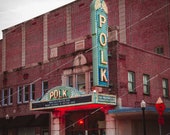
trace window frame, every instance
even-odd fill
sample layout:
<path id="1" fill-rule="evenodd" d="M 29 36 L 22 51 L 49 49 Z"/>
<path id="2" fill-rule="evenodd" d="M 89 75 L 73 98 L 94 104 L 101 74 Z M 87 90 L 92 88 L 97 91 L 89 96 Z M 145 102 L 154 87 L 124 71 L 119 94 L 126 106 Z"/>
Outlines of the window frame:
<path id="1" fill-rule="evenodd" d="M 163 93 L 163 97 L 168 98 L 169 96 L 169 86 L 168 79 L 164 78 L 162 80 L 162 87 Z M 164 81 L 165 83 L 165 88 L 164 85 Z"/>
<path id="2" fill-rule="evenodd" d="M 92 90 L 93 85 L 89 84 L 94 81 L 91 80 L 90 82 L 90 73 L 92 73 L 93 69 L 92 64 L 91 66 L 83 65 L 81 66 L 75 67 L 74 69 L 70 68 L 72 69 L 67 69 L 63 71 L 62 80 L 62 85 L 69 86 L 68 80 L 69 81 L 68 77 L 71 76 L 73 76 L 73 88 L 76 88 L 76 75 L 79 74 L 85 74 L 85 89 L 82 90 L 86 93 L 90 93 Z"/>
<path id="3" fill-rule="evenodd" d="M 18 86 L 17 93 L 17 103 L 20 104 L 23 102 L 23 86 Z"/>
<path id="4" fill-rule="evenodd" d="M 13 88 L 5 88 L 3 89 L 2 90 L 2 96 L 1 94 L 2 98 L 1 96 L 2 100 L 2 106 L 8 106 L 13 104 Z"/>
<path id="5" fill-rule="evenodd" d="M 150 75 L 147 74 L 143 74 L 143 94 L 145 94 L 145 95 L 150 95 Z M 144 79 L 146 79 L 145 81 Z M 145 90 L 145 88 L 147 89 Z M 145 77 L 147 77 L 145 78 Z"/>
<path id="6" fill-rule="evenodd" d="M 73 78 L 74 76 L 73 75 L 69 75 L 67 80 L 68 80 L 67 84 L 68 83 L 67 85 L 70 87 L 73 87 L 74 85 Z M 70 80 L 71 81 L 73 82 L 71 84 Z M 71 78 L 72 78 L 73 79 L 71 79 Z"/>
<path id="7" fill-rule="evenodd" d="M 164 55 L 164 47 L 163 46 L 159 46 L 155 48 L 155 53 L 160 55 Z"/>
<path id="8" fill-rule="evenodd" d="M 30 101 L 36 100 L 35 99 L 35 84 L 31 83 L 30 86 Z"/>
<path id="9" fill-rule="evenodd" d="M 85 90 L 86 88 L 86 82 L 85 84 L 86 80 L 85 82 L 86 78 L 86 74 L 84 73 L 80 73 L 76 74 L 76 82 L 75 80 L 76 85 L 76 89 L 80 90 L 83 89 L 79 87 L 82 85 L 84 88 Z M 84 75 L 84 82 L 78 83 L 79 79 L 78 76 L 82 76 L 80 75 Z M 85 86 L 83 86 L 83 85 L 84 85 Z"/>
<path id="10" fill-rule="evenodd" d="M 42 80 L 42 96 L 46 95 L 45 94 L 49 89 L 49 85 L 48 80 L 44 80 L 43 82 Z M 44 85 L 45 87 L 44 83 L 47 83 L 47 89 L 44 89 Z"/>
<path id="11" fill-rule="evenodd" d="M 2 90 L 2 106 L 8 106 L 8 99 L 9 89 L 6 88 Z M 5 91 L 7 95 L 5 97 Z"/>
<path id="12" fill-rule="evenodd" d="M 134 71 L 128 71 L 128 92 L 131 93 L 136 93 L 136 88 L 135 90 L 136 84 L 136 76 Z M 129 89 L 129 85 L 130 85 L 132 89 Z M 131 78 L 129 78 L 130 75 Z"/>
<path id="13" fill-rule="evenodd" d="M 8 104 L 11 105 L 13 104 L 13 88 L 9 88 L 8 97 Z"/>
<path id="14" fill-rule="evenodd" d="M 28 84 L 29 85 L 24 85 L 23 90 L 23 103 L 28 103 L 30 98 L 30 85 Z M 27 91 L 26 92 L 26 90 L 27 90 Z"/>

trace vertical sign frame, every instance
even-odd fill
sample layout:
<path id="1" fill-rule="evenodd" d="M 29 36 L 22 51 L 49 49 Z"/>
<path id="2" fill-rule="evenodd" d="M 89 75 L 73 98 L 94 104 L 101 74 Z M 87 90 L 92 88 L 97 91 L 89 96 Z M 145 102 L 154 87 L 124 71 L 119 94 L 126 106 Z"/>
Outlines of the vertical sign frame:
<path id="1" fill-rule="evenodd" d="M 93 56 L 93 85 L 95 86 L 108 87 L 109 85 L 109 79 L 108 60 L 108 9 L 104 0 L 93 0 L 91 4 L 91 26 L 92 38 Z"/>

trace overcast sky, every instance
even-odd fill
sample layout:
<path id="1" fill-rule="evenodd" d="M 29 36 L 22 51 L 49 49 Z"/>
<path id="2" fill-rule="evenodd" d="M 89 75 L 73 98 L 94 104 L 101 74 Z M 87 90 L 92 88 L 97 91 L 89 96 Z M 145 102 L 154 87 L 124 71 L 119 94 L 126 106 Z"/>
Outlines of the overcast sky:
<path id="1" fill-rule="evenodd" d="M 57 8 L 69 3 L 76 0 L 0 0 L 0 39 L 2 39 L 2 30 L 3 30 L 10 27 L 28 20 L 40 15 Z"/>

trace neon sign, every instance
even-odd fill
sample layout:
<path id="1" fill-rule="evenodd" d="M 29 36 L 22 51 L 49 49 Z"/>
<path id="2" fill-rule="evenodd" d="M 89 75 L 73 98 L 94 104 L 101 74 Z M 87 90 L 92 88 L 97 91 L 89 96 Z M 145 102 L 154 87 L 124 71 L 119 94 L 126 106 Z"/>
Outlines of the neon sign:
<path id="1" fill-rule="evenodd" d="M 93 0 L 93 2 L 91 4 L 91 11 L 92 35 L 93 56 L 93 85 L 96 86 L 108 87 L 109 83 L 108 66 L 108 10 L 105 2 L 103 1 L 105 0 Z"/>

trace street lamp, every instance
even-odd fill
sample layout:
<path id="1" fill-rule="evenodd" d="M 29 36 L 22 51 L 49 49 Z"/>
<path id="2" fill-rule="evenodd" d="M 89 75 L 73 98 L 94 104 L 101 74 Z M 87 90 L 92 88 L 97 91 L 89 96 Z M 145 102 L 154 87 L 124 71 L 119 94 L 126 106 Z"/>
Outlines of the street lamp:
<path id="1" fill-rule="evenodd" d="M 146 103 L 143 99 L 141 102 L 141 106 L 143 117 L 143 127 L 144 135 L 146 135 L 146 128 L 145 121 L 146 123 L 145 118 L 145 113 Z"/>

